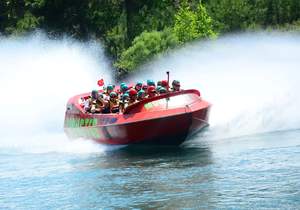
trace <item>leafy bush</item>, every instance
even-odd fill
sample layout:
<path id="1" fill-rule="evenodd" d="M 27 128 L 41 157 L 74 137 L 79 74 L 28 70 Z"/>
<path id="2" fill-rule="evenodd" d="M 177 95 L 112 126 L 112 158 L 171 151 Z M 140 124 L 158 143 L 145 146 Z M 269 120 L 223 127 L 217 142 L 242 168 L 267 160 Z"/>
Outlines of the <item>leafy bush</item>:
<path id="1" fill-rule="evenodd" d="M 210 13 L 216 22 L 220 30 L 225 32 L 232 31 L 238 31 L 247 28 L 247 27 L 252 21 L 251 17 L 252 7 L 248 2 L 247 0 L 211 0 L 208 6 Z"/>
<path id="2" fill-rule="evenodd" d="M 211 17 L 207 14 L 205 7 L 200 3 L 198 5 L 196 11 L 191 10 L 190 6 L 185 2 L 184 2 L 178 12 L 175 16 L 175 21 L 174 32 L 175 34 L 178 38 L 181 43 L 183 43 L 197 39 L 202 38 L 209 38 L 214 37 L 217 35 L 216 34 L 213 30 L 213 26 Z"/>
<path id="3" fill-rule="evenodd" d="M 140 65 L 148 60 L 154 56 L 166 51 L 169 49 L 173 48 L 179 44 L 177 37 L 174 35 L 170 29 L 166 29 L 166 30 L 159 32 L 160 31 L 144 32 L 134 39 L 131 47 L 130 47 L 121 54 L 121 58 L 119 60 L 115 65 L 118 68 L 124 71 L 129 72 L 134 70 Z"/>

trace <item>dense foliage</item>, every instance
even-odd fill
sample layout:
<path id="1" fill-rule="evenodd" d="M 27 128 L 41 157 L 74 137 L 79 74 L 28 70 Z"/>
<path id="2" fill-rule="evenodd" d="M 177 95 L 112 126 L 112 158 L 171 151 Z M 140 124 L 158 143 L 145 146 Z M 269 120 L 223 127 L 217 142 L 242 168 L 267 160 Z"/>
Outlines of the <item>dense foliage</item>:
<path id="1" fill-rule="evenodd" d="M 273 28 L 299 31 L 300 25 L 300 0 L 295 0 L 169 0 L 0 0 L 0 35 L 18 35 L 40 29 L 44 30 L 51 38 L 66 34 L 77 39 L 84 40 L 92 38 L 99 40 L 104 44 L 107 53 L 115 62 L 115 66 L 124 73 L 132 71 L 149 59 L 177 46 L 196 39 L 211 38 L 219 34 L 238 31 Z"/>
<path id="2" fill-rule="evenodd" d="M 138 66 L 154 56 L 162 52 L 166 52 L 169 49 L 176 47 L 179 43 L 178 38 L 174 35 L 170 29 L 166 29 L 160 32 L 156 31 L 148 32 L 144 32 L 133 40 L 132 46 L 123 52 L 119 60 L 116 64 L 116 67 L 121 70 L 126 72 L 135 70 Z"/>
<path id="3" fill-rule="evenodd" d="M 197 39 L 202 38 L 209 38 L 214 37 L 217 35 L 216 34 L 213 30 L 213 26 L 211 17 L 208 15 L 205 8 L 201 3 L 197 5 L 197 6 L 194 12 L 186 2 L 184 2 L 179 9 L 179 10 L 175 15 L 174 33 L 178 38 L 181 43 L 183 43 Z"/>

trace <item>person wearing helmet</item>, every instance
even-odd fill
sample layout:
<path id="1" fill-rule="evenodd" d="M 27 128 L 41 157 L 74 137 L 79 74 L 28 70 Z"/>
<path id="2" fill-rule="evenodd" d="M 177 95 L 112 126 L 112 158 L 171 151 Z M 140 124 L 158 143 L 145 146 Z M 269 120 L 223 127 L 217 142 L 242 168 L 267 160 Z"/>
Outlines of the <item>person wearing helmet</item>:
<path id="1" fill-rule="evenodd" d="M 130 89 L 129 89 L 124 93 L 127 93 L 129 96 Z"/>
<path id="2" fill-rule="evenodd" d="M 91 94 L 91 98 L 94 100 L 95 100 L 99 97 L 99 93 L 98 90 L 92 90 Z"/>
<path id="3" fill-rule="evenodd" d="M 154 81 L 153 80 L 149 80 L 148 78 L 147 83 L 147 85 L 150 86 L 154 86 L 155 87 L 156 86 Z"/>
<path id="4" fill-rule="evenodd" d="M 142 82 L 137 82 L 135 86 L 135 89 L 137 92 L 141 90 L 143 85 Z"/>
<path id="5" fill-rule="evenodd" d="M 146 96 L 145 91 L 144 90 L 140 90 L 139 92 L 138 90 L 137 96 L 137 100 L 140 101 L 144 100 Z"/>
<path id="6" fill-rule="evenodd" d="M 103 96 L 101 93 L 99 96 L 99 92 L 97 90 L 93 90 L 91 94 L 91 98 L 89 100 L 89 111 L 92 113 L 101 113 L 106 104 L 107 103 L 103 100 Z"/>
<path id="7" fill-rule="evenodd" d="M 105 99 L 106 95 L 102 93 L 100 94 L 99 95 L 98 99 L 102 105 L 101 106 L 101 113 L 108 113 L 110 112 L 109 107 L 109 101 Z"/>
<path id="8" fill-rule="evenodd" d="M 126 108 L 128 105 L 129 98 L 129 94 L 128 93 L 124 93 L 121 97 L 121 100 L 119 102 L 119 113 L 123 113 Z"/>
<path id="9" fill-rule="evenodd" d="M 146 91 L 145 92 L 146 97 L 147 95 L 148 86 L 145 84 L 142 85 L 142 90 Z"/>
<path id="10" fill-rule="evenodd" d="M 119 111 L 119 105 L 118 96 L 116 92 L 111 92 L 110 94 L 109 105 L 110 113 L 118 113 Z"/>
<path id="11" fill-rule="evenodd" d="M 134 89 L 130 89 L 129 92 L 129 98 L 128 105 L 131 105 L 137 102 L 137 91 Z"/>
<path id="12" fill-rule="evenodd" d="M 148 88 L 148 85 L 147 84 L 143 84 L 142 86 L 142 90 L 144 90 L 146 92 Z"/>
<path id="13" fill-rule="evenodd" d="M 178 91 L 182 90 L 180 88 L 180 81 L 178 80 L 173 80 L 172 85 L 172 90 L 173 92 Z"/>
<path id="14" fill-rule="evenodd" d="M 161 86 L 167 90 L 168 90 L 169 85 L 167 80 L 162 80 L 161 82 Z"/>
<path id="15" fill-rule="evenodd" d="M 126 93 L 127 89 L 128 91 L 128 86 L 124 83 L 123 82 L 120 86 L 120 93 L 122 94 Z"/>
<path id="16" fill-rule="evenodd" d="M 158 90 L 159 94 L 163 94 L 167 93 L 167 90 L 163 87 L 162 87 Z"/>
<path id="17" fill-rule="evenodd" d="M 108 85 L 107 85 L 105 93 L 108 97 L 112 91 L 113 93 L 113 91 L 115 87 L 114 85 L 110 84 Z"/>
<path id="18" fill-rule="evenodd" d="M 85 112 L 91 112 L 92 102 L 92 101 L 97 99 L 98 97 L 98 90 L 92 90 L 91 93 L 91 95 L 86 99 L 83 98 L 82 100 L 83 104 L 83 108 Z"/>
<path id="19" fill-rule="evenodd" d="M 157 94 L 158 93 L 160 88 L 163 86 L 157 86 L 156 89 Z"/>
<path id="20" fill-rule="evenodd" d="M 123 85 L 126 85 L 125 81 L 124 83 L 123 81 L 120 85 L 121 88 Z"/>
<path id="21" fill-rule="evenodd" d="M 149 86 L 147 91 L 148 93 L 148 98 L 151 98 L 156 96 L 156 90 L 154 86 Z"/>

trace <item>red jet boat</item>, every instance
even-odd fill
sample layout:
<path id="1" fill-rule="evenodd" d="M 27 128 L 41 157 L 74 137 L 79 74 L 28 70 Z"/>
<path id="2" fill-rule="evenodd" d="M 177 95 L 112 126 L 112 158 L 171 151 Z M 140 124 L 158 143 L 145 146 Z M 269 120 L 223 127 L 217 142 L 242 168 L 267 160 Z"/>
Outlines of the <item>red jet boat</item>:
<path id="1" fill-rule="evenodd" d="M 96 114 L 86 113 L 80 104 L 81 98 L 88 97 L 90 93 L 83 94 L 72 97 L 68 102 L 65 117 L 64 128 L 65 132 L 69 138 L 80 138 L 91 139 L 99 143 L 113 145 L 149 144 L 160 145 L 180 145 L 193 134 L 200 131 L 205 127 L 209 125 L 208 122 L 209 111 L 211 105 L 200 97 L 200 91 L 193 89 L 188 90 L 183 90 L 176 92 L 170 92 L 141 101 L 127 107 L 123 114 Z"/>

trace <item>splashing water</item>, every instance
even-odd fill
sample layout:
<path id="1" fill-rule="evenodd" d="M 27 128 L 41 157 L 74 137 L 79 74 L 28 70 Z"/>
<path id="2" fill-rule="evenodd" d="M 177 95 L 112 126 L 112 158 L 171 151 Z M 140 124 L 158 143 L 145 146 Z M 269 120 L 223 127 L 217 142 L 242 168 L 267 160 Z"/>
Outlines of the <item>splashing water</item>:
<path id="1" fill-rule="evenodd" d="M 81 141 L 70 142 L 63 133 L 63 124 L 65 105 L 68 99 L 73 95 L 83 92 L 87 92 L 96 87 L 96 82 L 99 77 L 104 77 L 107 81 L 112 80 L 109 73 L 109 66 L 104 57 L 103 52 L 97 43 L 80 43 L 70 39 L 56 40 L 50 40 L 41 34 L 36 34 L 28 37 L 4 39 L 0 39 L 0 73 L 1 77 L 0 82 L 1 107 L 0 116 L 1 122 L 0 139 L 0 148 L 7 148 L 16 149 L 28 152 L 89 152 L 100 151 L 93 143 L 88 143 Z"/>
<path id="2" fill-rule="evenodd" d="M 200 89 L 202 96 L 213 104 L 210 122 L 211 125 L 209 131 L 204 135 L 210 138 L 215 139 L 236 137 L 244 135 L 250 135 L 262 132 L 270 132 L 280 130 L 296 129 L 300 128 L 300 113 L 297 108 L 300 107 L 300 74 L 299 70 L 300 66 L 300 36 L 275 33 L 261 34 L 241 34 L 224 37 L 214 41 L 202 42 L 196 42 L 184 48 L 157 59 L 141 68 L 140 72 L 132 78 L 133 80 L 152 78 L 158 80 L 165 76 L 165 70 L 171 70 L 171 79 L 180 79 L 184 89 L 191 88 L 195 88 Z"/>
<path id="3" fill-rule="evenodd" d="M 300 113 L 298 109 L 300 102 L 299 92 L 300 80 L 298 69 L 300 65 L 300 37 L 295 35 L 271 34 L 246 34 L 226 37 L 214 41 L 202 42 L 196 42 L 182 49 L 177 50 L 146 65 L 141 69 L 140 73 L 132 77 L 131 80 L 162 79 L 166 70 L 171 70 L 171 79 L 179 78 L 184 88 L 195 88 L 200 89 L 204 98 L 213 104 L 210 121 L 211 125 L 209 130 L 203 135 L 210 139 L 227 138 L 279 130 L 298 129 L 300 124 Z M 103 52 L 96 43 L 79 43 L 71 39 L 55 40 L 49 40 L 40 34 L 17 39 L 0 39 L 0 87 L 1 100 L 0 123 L 0 149 L 6 150 L 11 149 L 40 153 L 49 152 L 66 152 L 85 153 L 106 151 L 106 148 L 87 141 L 69 141 L 63 133 L 63 121 L 66 102 L 70 96 L 96 88 L 96 79 L 103 76 L 107 82 L 111 80 L 108 64 L 104 57 Z"/>

